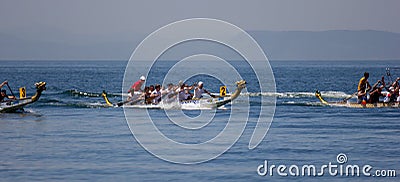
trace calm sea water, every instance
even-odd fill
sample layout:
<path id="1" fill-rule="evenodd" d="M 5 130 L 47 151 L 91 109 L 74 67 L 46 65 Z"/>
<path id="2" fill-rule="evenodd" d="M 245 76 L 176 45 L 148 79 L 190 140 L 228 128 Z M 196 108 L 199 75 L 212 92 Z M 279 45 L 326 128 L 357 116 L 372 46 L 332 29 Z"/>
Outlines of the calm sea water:
<path id="1" fill-rule="evenodd" d="M 250 116 L 250 121 L 239 140 L 232 148 L 216 159 L 204 163 L 193 165 L 172 164 L 159 159 L 150 154 L 138 144 L 129 129 L 122 108 L 103 108 L 104 101 L 97 95 L 103 90 L 109 92 L 111 101 L 119 101 L 126 62 L 118 61 L 2 61 L 1 79 L 8 80 L 15 93 L 20 86 L 27 86 L 28 96 L 34 93 L 34 82 L 47 81 L 47 88 L 38 102 L 26 107 L 27 113 L 13 114 L 0 114 L 0 180 L 5 181 L 30 181 L 34 180 L 47 181 L 63 180 L 70 181 L 78 180 L 123 181 L 148 181 L 163 180 L 197 181 L 216 180 L 220 181 L 277 180 L 282 181 L 295 180 L 318 181 L 324 180 L 335 181 L 364 180 L 377 181 L 398 181 L 398 176 L 392 178 L 331 176 L 327 173 L 320 177 L 281 177 L 276 174 L 272 176 L 258 176 L 256 168 L 266 160 L 272 165 L 300 165 L 312 164 L 318 166 L 337 162 L 336 156 L 340 153 L 346 154 L 348 159 L 347 164 L 370 165 L 377 169 L 395 169 L 400 176 L 400 121 L 400 109 L 356 109 L 321 106 L 313 95 L 317 88 L 330 100 L 339 100 L 353 93 L 359 79 L 365 71 L 369 71 L 371 76 L 370 81 L 374 82 L 384 75 L 386 67 L 399 67 L 399 61 L 341 61 L 337 62 L 297 61 L 271 62 L 276 81 L 277 93 L 258 93 L 252 90 L 252 75 L 246 73 L 246 66 L 240 65 L 247 81 L 249 94 L 240 97 L 250 96 L 251 105 L 261 105 L 269 103 L 260 103 L 260 97 L 278 96 L 275 116 L 269 132 L 259 146 L 253 150 L 248 150 L 248 144 L 256 123 L 258 106 Z M 219 83 L 204 77 L 211 91 L 218 92 Z M 211 125 L 205 135 L 215 135 L 221 128 L 220 124 Z M 226 110 L 215 112 L 218 119 L 229 117 Z M 173 62 L 166 62 L 159 65 L 160 72 L 169 67 Z M 160 127 L 173 130 L 171 123 L 159 123 Z M 164 113 L 151 111 L 154 116 L 164 117 Z M 394 77 L 400 76 L 400 70 L 392 70 Z M 196 115 L 198 111 L 187 111 L 187 115 Z M 92 94 L 91 95 L 77 94 L 76 90 Z M 196 138 L 187 133 L 189 139 Z M 154 78 L 161 76 L 154 72 Z M 145 112 L 139 108 L 136 112 Z"/>

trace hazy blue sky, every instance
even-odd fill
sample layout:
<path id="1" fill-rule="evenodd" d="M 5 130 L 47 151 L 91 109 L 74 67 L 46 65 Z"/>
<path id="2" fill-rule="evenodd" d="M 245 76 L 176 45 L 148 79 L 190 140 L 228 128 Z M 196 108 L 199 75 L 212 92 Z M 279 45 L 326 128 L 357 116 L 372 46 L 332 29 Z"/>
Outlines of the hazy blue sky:
<path id="1" fill-rule="evenodd" d="M 147 0 L 143 1 L 119 0 L 0 0 L 0 40 L 5 39 L 10 42 L 27 41 L 31 43 L 40 45 L 47 41 L 73 47 L 77 45 L 91 45 L 97 41 L 109 42 L 132 41 L 132 50 L 137 41 L 158 28 L 171 22 L 187 18 L 200 17 L 206 17 L 220 19 L 233 23 L 246 30 L 267 30 L 280 31 L 303 30 L 310 31 L 333 30 L 379 30 L 400 33 L 400 0 L 270 0 L 248 1 L 216 0 L 198 0 L 194 1 L 184 0 L 180 1 L 163 0 L 157 1 Z M 0 58 L 18 59 L 22 57 L 8 55 Z M 0 45 L 0 49 L 11 49 L 7 52 L 17 51 L 8 47 L 3 47 L 9 45 Z"/>
<path id="2" fill-rule="evenodd" d="M 366 29 L 400 32 L 399 10 L 400 1 L 396 0 L 270 0 L 248 1 L 218 0 L 198 0 L 194 1 L 184 0 L 179 1 L 173 0 L 164 0 L 156 1 L 150 0 L 142 1 L 120 0 L 14 0 L 0 0 L 0 23 L 2 31 L 11 31 L 22 28 L 49 29 L 58 29 L 74 33 L 83 33 L 87 34 L 96 33 L 114 33 L 132 31 L 146 33 L 170 22 L 191 17 L 208 17 L 226 20 L 235 24 L 247 30 L 320 30 L 343 29 L 353 30 Z"/>

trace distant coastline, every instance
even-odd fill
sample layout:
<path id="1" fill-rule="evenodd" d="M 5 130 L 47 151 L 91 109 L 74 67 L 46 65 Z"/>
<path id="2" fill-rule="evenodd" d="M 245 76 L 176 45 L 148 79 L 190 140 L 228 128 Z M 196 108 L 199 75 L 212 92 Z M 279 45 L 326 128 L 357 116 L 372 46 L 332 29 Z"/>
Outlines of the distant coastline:
<path id="1" fill-rule="evenodd" d="M 329 30 L 325 31 L 247 31 L 259 44 L 270 60 L 332 60 L 338 61 L 343 60 L 370 60 L 374 61 L 379 60 L 400 60 L 400 33 L 370 30 Z M 4 34 L 0 32 L 0 60 L 93 60 L 97 61 L 102 60 L 128 60 L 130 55 L 136 46 L 144 39 L 146 35 L 126 36 L 128 33 L 122 34 L 117 38 L 90 36 L 81 41 L 79 36 L 63 34 L 53 41 L 35 39 L 34 35 L 20 37 L 17 35 Z M 192 49 L 194 47 L 189 47 L 188 52 Z"/>

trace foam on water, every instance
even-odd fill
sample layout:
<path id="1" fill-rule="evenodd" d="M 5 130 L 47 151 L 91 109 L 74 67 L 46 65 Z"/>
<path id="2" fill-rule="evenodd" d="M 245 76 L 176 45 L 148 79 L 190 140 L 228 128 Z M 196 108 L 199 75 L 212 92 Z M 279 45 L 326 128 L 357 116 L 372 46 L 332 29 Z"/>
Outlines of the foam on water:
<path id="1" fill-rule="evenodd" d="M 241 95 L 246 96 L 254 97 L 261 96 L 271 97 L 286 98 L 314 98 L 315 96 L 315 92 L 284 92 L 278 93 L 280 92 L 275 93 L 265 92 L 261 92 L 253 93 L 250 92 L 246 93 L 241 93 Z M 321 91 L 324 97 L 329 98 L 345 98 L 349 96 L 351 95 L 344 93 L 346 92 L 338 91 Z"/>

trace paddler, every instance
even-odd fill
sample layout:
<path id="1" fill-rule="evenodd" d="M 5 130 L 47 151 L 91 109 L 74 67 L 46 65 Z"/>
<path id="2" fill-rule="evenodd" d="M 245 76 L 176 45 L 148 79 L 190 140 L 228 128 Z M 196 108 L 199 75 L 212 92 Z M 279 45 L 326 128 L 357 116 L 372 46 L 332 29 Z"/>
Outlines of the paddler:
<path id="1" fill-rule="evenodd" d="M 371 86 L 368 81 L 369 75 L 369 73 L 367 72 L 365 72 L 363 77 L 359 80 L 358 88 L 357 92 L 358 91 L 357 95 L 358 97 L 358 101 L 356 101 L 360 104 L 364 104 L 364 106 L 367 102 L 367 93 L 371 88 Z"/>
<path id="2" fill-rule="evenodd" d="M 157 84 L 156 83 L 155 90 L 153 90 L 150 96 L 150 98 L 153 98 L 152 103 L 155 104 L 159 104 L 157 103 L 161 102 L 161 85 Z"/>
<path id="3" fill-rule="evenodd" d="M 1 89 L 4 85 L 8 84 L 8 81 L 4 81 L 4 82 L 0 84 L 1 93 L 0 94 L 0 102 L 4 102 L 6 100 L 4 100 L 5 98 L 10 99 L 16 99 L 14 98 L 16 97 L 7 95 L 6 91 L 5 89 Z"/>
<path id="4" fill-rule="evenodd" d="M 6 90 L 4 89 L 1 90 L 0 98 L 0 102 L 4 102 L 5 100 L 4 101 L 5 98 L 10 99 L 16 99 L 14 98 L 16 97 L 7 95 Z"/>
<path id="5" fill-rule="evenodd" d="M 397 83 L 400 81 L 400 77 L 399 77 L 396 79 L 397 85 L 396 89 L 395 87 L 395 92 L 397 96 L 397 99 L 396 101 L 399 105 L 400 101 L 400 84 Z"/>
<path id="6" fill-rule="evenodd" d="M 142 91 L 141 88 L 144 83 L 146 79 L 145 76 L 141 76 L 139 80 L 134 83 L 129 90 L 128 93 L 132 94 L 130 95 L 133 96 L 134 94 L 134 92 Z"/>
<path id="7" fill-rule="evenodd" d="M 8 82 L 7 80 L 3 82 L 0 84 L 0 90 L 4 85 L 8 84 Z"/>
<path id="8" fill-rule="evenodd" d="M 145 80 L 146 82 L 146 77 L 142 76 L 141 76 L 139 80 L 134 83 L 128 91 L 129 95 L 128 100 L 132 100 L 130 99 L 135 98 L 135 92 L 143 92 L 142 90 L 142 86 L 144 83 Z"/>
<path id="9" fill-rule="evenodd" d="M 400 94 L 400 87 L 398 82 L 400 81 L 400 77 L 398 77 L 391 85 L 388 89 L 389 92 L 388 95 L 390 94 L 391 95 L 386 97 L 389 97 L 385 99 L 390 100 L 387 102 L 400 102 L 399 96 Z"/>
<path id="10" fill-rule="evenodd" d="M 145 94 L 146 92 L 145 99 L 145 104 L 151 104 L 154 98 L 150 96 L 152 95 L 152 94 L 155 90 L 155 89 L 154 85 L 150 85 L 146 91 Z"/>
<path id="11" fill-rule="evenodd" d="M 179 101 L 183 101 L 192 99 L 192 93 L 191 95 L 190 90 L 194 89 L 193 88 L 193 86 L 190 86 L 186 84 L 182 84 L 179 90 L 178 89 L 179 96 L 178 94 Z"/>
<path id="12" fill-rule="evenodd" d="M 166 89 L 162 89 L 161 93 L 162 97 L 164 103 L 169 103 L 173 101 L 174 100 L 176 100 L 176 97 L 177 93 L 175 93 L 176 89 L 176 88 L 172 83 L 168 83 L 170 84 L 167 84 L 167 88 Z"/>
<path id="13" fill-rule="evenodd" d="M 372 87 L 372 91 L 370 92 L 370 96 L 369 103 L 370 103 L 374 104 L 379 102 L 379 98 L 385 96 L 382 93 L 383 88 L 385 88 L 386 84 L 385 85 L 384 77 L 382 77 L 382 79 L 377 81 Z M 380 84 L 382 85 L 379 85 Z"/>
<path id="14" fill-rule="evenodd" d="M 204 83 L 200 81 L 197 86 L 194 90 L 194 97 L 192 98 L 196 99 L 200 99 L 204 96 L 202 96 L 203 93 L 207 93 L 208 95 L 212 96 L 210 92 L 205 89 L 204 90 L 203 84 Z"/>

